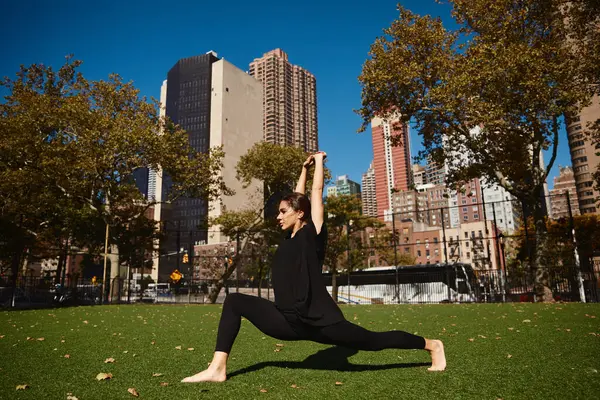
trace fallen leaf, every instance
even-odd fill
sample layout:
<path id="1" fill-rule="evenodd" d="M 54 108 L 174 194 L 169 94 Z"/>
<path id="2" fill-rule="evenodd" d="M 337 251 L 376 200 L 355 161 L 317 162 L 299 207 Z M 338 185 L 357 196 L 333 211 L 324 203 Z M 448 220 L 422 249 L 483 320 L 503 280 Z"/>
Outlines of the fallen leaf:
<path id="1" fill-rule="evenodd" d="M 513 327 L 509 327 L 509 328 L 507 329 L 511 331 L 515 329 Z"/>
<path id="2" fill-rule="evenodd" d="M 570 329 L 565 329 L 565 331 L 569 332 L 572 330 Z"/>
<path id="3" fill-rule="evenodd" d="M 135 397 L 139 397 L 139 393 L 137 392 L 135 388 L 129 388 L 128 391 L 131 395 Z"/>
<path id="4" fill-rule="evenodd" d="M 126 349 L 124 352 L 123 350 L 123 354 L 127 354 L 128 352 Z"/>
<path id="5" fill-rule="evenodd" d="M 497 337 L 494 339 L 498 340 L 501 340 L 501 337 Z"/>
<path id="6" fill-rule="evenodd" d="M 175 349 L 180 350 L 182 349 L 182 346 L 176 346 Z"/>
<path id="7" fill-rule="evenodd" d="M 112 378 L 113 377 L 111 373 L 99 373 L 96 377 L 96 379 L 100 381 L 101 380 L 108 380 Z"/>
<path id="8" fill-rule="evenodd" d="M 486 336 L 482 335 L 478 335 L 478 337 L 485 339 L 488 338 Z"/>
<path id="9" fill-rule="evenodd" d="M 43 337 L 41 337 L 36 339 L 39 341 L 43 341 L 46 339 Z"/>
<path id="10" fill-rule="evenodd" d="M 78 398 L 70 394 L 68 394 L 66 400 L 79 400 Z"/>
<path id="11" fill-rule="evenodd" d="M 267 390 L 265 389 L 260 389 L 260 392 L 263 393 L 267 393 Z"/>
<path id="12" fill-rule="evenodd" d="M 155 345 L 156 342 L 155 341 L 151 341 L 151 344 L 154 345 Z"/>
<path id="13" fill-rule="evenodd" d="M 65 340 L 61 340 L 61 343 L 65 343 Z"/>
<path id="14" fill-rule="evenodd" d="M 344 384 L 343 383 L 338 381 L 336 381 L 335 384 L 336 386 L 340 386 Z"/>
<path id="15" fill-rule="evenodd" d="M 162 373 L 153 373 L 152 376 L 155 377 L 159 377 L 163 375 Z"/>
<path id="16" fill-rule="evenodd" d="M 284 344 L 277 343 L 276 346 L 279 347 L 284 347 Z"/>
<path id="17" fill-rule="evenodd" d="M 468 340 L 469 342 L 473 342 L 476 340 L 473 338 L 469 338 Z"/>
<path id="18" fill-rule="evenodd" d="M 190 351 L 194 351 L 194 348 L 191 347 L 186 350 Z"/>
<path id="19" fill-rule="evenodd" d="M 83 321 L 84 324 L 88 324 L 88 321 L 86 320 Z"/>
<path id="20" fill-rule="evenodd" d="M 115 361 L 115 359 L 111 357 L 112 358 L 108 358 L 103 362 L 106 363 L 114 363 Z"/>
<path id="21" fill-rule="evenodd" d="M 292 384 L 291 387 L 292 388 L 299 388 L 296 384 Z"/>
<path id="22" fill-rule="evenodd" d="M 64 358 L 68 358 L 67 359 L 71 357 L 70 354 L 66 354 L 65 353 Z"/>
<path id="23" fill-rule="evenodd" d="M 0 335 L 0 339 L 3 339 L 5 336 L 6 335 Z"/>
<path id="24" fill-rule="evenodd" d="M 526 319 L 521 322 L 525 323 L 529 323 L 532 321 L 528 319 Z"/>
<path id="25" fill-rule="evenodd" d="M 509 354 L 508 353 L 507 358 L 512 358 L 512 356 L 513 355 Z"/>
<path id="26" fill-rule="evenodd" d="M 160 386 L 168 386 L 168 382 L 162 382 L 161 381 Z"/>
<path id="27" fill-rule="evenodd" d="M 25 384 L 21 385 L 17 385 L 16 387 L 16 390 L 24 390 L 29 388 L 29 385 Z"/>

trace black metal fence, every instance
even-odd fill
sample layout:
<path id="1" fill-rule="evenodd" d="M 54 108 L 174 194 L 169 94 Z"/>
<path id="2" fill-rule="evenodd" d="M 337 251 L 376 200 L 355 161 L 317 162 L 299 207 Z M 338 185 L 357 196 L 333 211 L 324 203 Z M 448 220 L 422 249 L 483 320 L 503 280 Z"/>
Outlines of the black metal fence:
<path id="1" fill-rule="evenodd" d="M 331 273 L 323 274 L 324 284 L 333 296 L 333 281 L 337 286 L 337 301 L 342 304 L 391 304 L 501 302 L 532 302 L 536 300 L 534 281 L 529 273 L 508 273 L 502 270 L 475 270 L 468 264 L 449 264 L 421 265 L 396 268 L 392 267 L 375 271 L 355 271 L 349 274 L 343 273 L 333 277 Z M 67 281 L 65 286 L 54 286 L 51 280 L 38 278 L 20 278 L 13 298 L 10 288 L 0 286 L 0 305 L 5 308 L 31 308 L 102 304 L 103 285 L 94 283 L 88 280 Z M 151 284 L 143 290 L 128 290 L 128 281 L 115 278 L 110 289 L 106 287 L 105 304 L 147 303 L 174 304 L 210 304 L 210 295 L 217 285 L 217 280 L 202 280 L 191 285 L 173 285 L 169 283 Z M 580 279 L 577 270 L 572 269 L 547 270 L 548 280 L 554 299 L 558 301 L 580 301 L 580 282 L 587 302 L 599 301 L 597 275 L 594 271 L 582 273 Z M 258 281 L 230 279 L 220 291 L 215 302 L 221 304 L 229 293 L 240 293 L 262 297 L 269 300 L 275 300 L 269 279 L 263 280 L 259 291 Z"/>

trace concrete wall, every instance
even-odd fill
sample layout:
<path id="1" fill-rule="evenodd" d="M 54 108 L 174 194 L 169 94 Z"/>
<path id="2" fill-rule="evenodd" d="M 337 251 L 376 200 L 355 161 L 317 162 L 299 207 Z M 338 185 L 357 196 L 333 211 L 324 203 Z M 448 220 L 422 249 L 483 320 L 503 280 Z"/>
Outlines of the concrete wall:
<path id="1" fill-rule="evenodd" d="M 263 140 L 263 123 L 262 86 L 260 82 L 225 60 L 222 59 L 212 64 L 212 75 L 210 143 L 211 147 L 223 145 L 225 154 L 224 163 L 222 174 L 225 184 L 237 193 L 233 196 L 224 196 L 218 201 L 214 201 L 209 204 L 209 219 L 218 216 L 225 210 L 235 211 L 262 204 L 263 200 L 262 182 L 256 181 L 247 188 L 242 188 L 241 183 L 237 180 L 235 167 L 242 156 L 256 143 Z M 230 240 L 219 231 L 219 227 L 213 226 L 209 231 L 208 244 L 225 242 Z"/>

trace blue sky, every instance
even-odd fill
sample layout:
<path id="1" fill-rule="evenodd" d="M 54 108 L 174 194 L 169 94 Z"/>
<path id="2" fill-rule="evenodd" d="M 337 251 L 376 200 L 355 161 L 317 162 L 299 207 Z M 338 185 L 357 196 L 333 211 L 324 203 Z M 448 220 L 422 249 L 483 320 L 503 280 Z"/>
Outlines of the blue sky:
<path id="1" fill-rule="evenodd" d="M 0 34 L 4 39 L 3 56 L 0 62 L 0 76 L 13 76 L 21 64 L 42 63 L 59 67 L 64 61 L 64 55 L 72 53 L 84 62 L 81 70 L 88 79 L 103 79 L 114 72 L 135 83 L 143 95 L 159 97 L 160 86 L 170 68 L 180 59 L 212 50 L 243 70 L 247 70 L 250 62 L 271 49 L 280 48 L 287 52 L 292 63 L 300 65 L 313 73 L 317 80 L 320 148 L 329 154 L 328 164 L 334 176 L 346 174 L 359 183 L 372 158 L 371 132 L 356 134 L 361 122 L 353 110 L 360 107 L 360 87 L 357 80 L 371 44 L 397 16 L 397 0 L 347 1 L 329 0 L 292 2 L 280 1 L 173 1 L 169 2 L 149 0 L 103 1 L 92 2 L 84 1 L 5 0 L 0 18 Z M 447 6 L 437 4 L 432 0 L 409 0 L 401 3 L 416 13 L 441 16 L 449 28 L 452 23 Z M 558 158 L 548 183 L 552 187 L 552 177 L 557 174 L 558 165 L 571 165 L 566 136 L 563 128 Z M 417 132 L 411 131 L 411 145 L 414 155 L 422 147 Z"/>

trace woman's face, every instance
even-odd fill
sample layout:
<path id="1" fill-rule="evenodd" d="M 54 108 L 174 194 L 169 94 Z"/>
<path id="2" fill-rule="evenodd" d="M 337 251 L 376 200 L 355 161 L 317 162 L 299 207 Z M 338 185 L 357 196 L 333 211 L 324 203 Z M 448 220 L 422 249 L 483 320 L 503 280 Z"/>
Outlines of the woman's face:
<path id="1" fill-rule="evenodd" d="M 298 221 L 299 221 L 301 217 L 301 213 L 294 210 L 289 203 L 285 201 L 281 201 L 279 207 L 279 213 L 277 217 L 278 222 L 280 227 L 284 230 L 288 230 L 293 228 Z"/>

